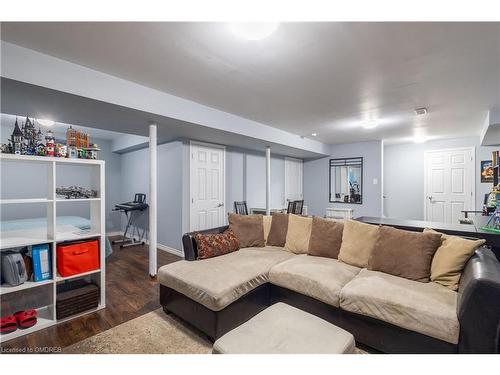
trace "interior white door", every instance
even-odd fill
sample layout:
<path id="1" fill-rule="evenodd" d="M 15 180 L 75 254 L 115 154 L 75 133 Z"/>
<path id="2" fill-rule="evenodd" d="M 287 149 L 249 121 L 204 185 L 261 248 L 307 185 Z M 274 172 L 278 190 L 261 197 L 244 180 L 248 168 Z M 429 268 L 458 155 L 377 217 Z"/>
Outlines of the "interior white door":
<path id="1" fill-rule="evenodd" d="M 225 225 L 226 221 L 224 203 L 225 205 L 225 148 L 218 146 L 192 142 L 190 148 L 191 153 L 190 174 L 190 227 L 191 231 L 202 230 L 221 226 Z"/>
<path id="2" fill-rule="evenodd" d="M 299 159 L 289 158 L 285 158 L 285 204 L 288 204 L 288 201 L 299 200 L 303 199 L 303 161 Z"/>
<path id="3" fill-rule="evenodd" d="M 474 210 L 475 194 L 474 167 L 474 148 L 465 148 L 463 149 L 455 149 L 432 151 L 425 152 L 425 219 L 429 221 L 458 224 L 460 218 L 463 218 L 462 210 Z"/>

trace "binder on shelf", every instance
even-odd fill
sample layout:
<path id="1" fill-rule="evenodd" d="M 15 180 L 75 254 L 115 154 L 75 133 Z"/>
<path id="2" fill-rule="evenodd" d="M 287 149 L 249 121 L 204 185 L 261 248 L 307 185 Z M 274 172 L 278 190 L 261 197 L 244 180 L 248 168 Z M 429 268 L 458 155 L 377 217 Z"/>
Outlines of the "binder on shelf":
<path id="1" fill-rule="evenodd" d="M 34 245 L 32 248 L 33 270 L 33 281 L 41 281 L 51 279 L 52 275 L 51 268 L 51 259 L 50 248 L 48 244 L 43 244 L 39 245 Z"/>

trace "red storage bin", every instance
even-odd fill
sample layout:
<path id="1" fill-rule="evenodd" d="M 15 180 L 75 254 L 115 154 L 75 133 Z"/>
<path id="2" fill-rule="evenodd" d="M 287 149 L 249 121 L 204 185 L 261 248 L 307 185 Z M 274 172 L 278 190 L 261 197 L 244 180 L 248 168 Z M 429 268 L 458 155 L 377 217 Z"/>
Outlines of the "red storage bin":
<path id="1" fill-rule="evenodd" d="M 84 241 L 75 243 L 61 244 L 57 244 L 57 269 L 59 274 L 64 277 L 71 276 L 99 269 L 99 240 L 92 240 L 90 241 Z"/>

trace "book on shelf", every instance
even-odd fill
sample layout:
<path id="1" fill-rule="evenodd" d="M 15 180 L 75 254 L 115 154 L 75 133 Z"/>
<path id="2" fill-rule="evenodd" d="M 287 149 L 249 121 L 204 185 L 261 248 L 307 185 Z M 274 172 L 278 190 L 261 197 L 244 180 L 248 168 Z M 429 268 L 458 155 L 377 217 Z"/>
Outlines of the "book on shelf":
<path id="1" fill-rule="evenodd" d="M 51 259 L 50 248 L 48 244 L 43 244 L 39 245 L 34 245 L 32 248 L 33 270 L 33 280 L 36 282 L 50 279 L 52 277 L 51 266 Z"/>

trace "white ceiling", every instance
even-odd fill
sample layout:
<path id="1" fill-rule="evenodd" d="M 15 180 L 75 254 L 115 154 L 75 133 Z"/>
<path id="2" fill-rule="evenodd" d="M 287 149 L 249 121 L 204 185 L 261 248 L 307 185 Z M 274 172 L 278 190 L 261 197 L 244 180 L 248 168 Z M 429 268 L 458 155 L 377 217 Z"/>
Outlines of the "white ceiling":
<path id="1" fill-rule="evenodd" d="M 245 41 L 231 34 L 225 24 L 219 23 L 3 23 L 1 36 L 3 40 L 219 109 L 301 135 L 309 136 L 315 131 L 320 141 L 334 143 L 382 139 L 390 143 L 410 141 L 417 130 L 432 139 L 479 135 L 487 110 L 500 106 L 500 23 L 285 23 L 269 38 L 259 41 Z M 380 125 L 375 129 L 362 129 L 362 122 L 370 118 L 377 120 Z M 413 115 L 413 108 L 429 107 L 429 114 L 423 118 Z"/>

